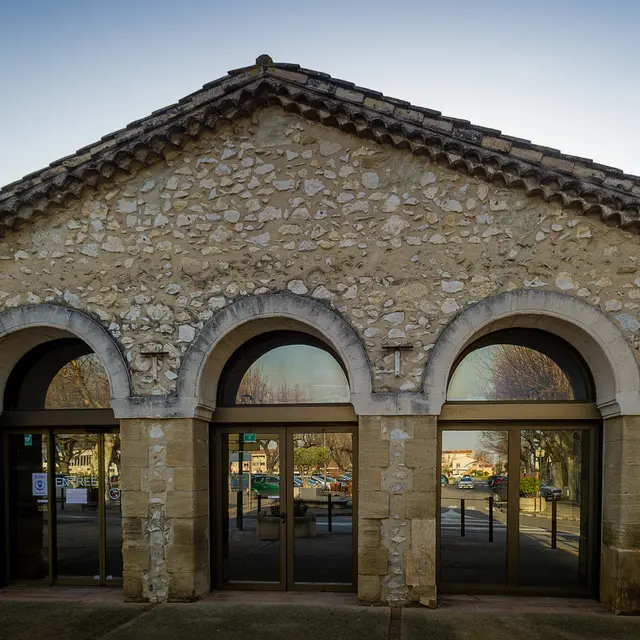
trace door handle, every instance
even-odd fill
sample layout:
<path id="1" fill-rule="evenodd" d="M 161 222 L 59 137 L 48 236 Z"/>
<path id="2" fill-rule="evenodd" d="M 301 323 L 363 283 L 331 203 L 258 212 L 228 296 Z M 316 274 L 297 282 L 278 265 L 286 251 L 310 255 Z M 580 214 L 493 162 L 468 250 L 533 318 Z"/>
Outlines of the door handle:
<path id="1" fill-rule="evenodd" d="M 286 523 L 286 513 L 282 512 L 280 514 L 280 518 L 282 523 Z"/>

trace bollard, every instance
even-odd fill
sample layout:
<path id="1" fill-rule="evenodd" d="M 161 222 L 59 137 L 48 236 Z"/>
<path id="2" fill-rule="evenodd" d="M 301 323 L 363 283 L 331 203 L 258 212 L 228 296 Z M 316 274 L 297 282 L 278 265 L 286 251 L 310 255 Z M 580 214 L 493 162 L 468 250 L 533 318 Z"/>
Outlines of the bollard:
<path id="1" fill-rule="evenodd" d="M 331 532 L 332 530 L 332 509 L 331 492 L 329 492 L 328 497 L 328 531 Z"/>
<path id="2" fill-rule="evenodd" d="M 494 541 L 494 527 L 493 504 L 493 496 L 489 496 L 489 541 L 492 542 Z"/>
<path id="3" fill-rule="evenodd" d="M 461 499 L 461 537 L 465 537 L 465 499 Z"/>
<path id="4" fill-rule="evenodd" d="M 556 550 L 557 546 L 557 501 L 556 496 L 552 496 L 552 519 L 551 526 L 552 524 L 551 535 L 551 548 Z"/>
<path id="5" fill-rule="evenodd" d="M 236 524 L 238 530 L 243 530 L 243 491 L 241 490 L 237 492 L 237 503 Z"/>

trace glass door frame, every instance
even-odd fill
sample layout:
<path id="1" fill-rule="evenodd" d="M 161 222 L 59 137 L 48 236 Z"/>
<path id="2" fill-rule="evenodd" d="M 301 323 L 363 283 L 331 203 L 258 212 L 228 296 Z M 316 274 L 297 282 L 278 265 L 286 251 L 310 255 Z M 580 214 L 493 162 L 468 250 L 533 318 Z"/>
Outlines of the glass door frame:
<path id="1" fill-rule="evenodd" d="M 280 477 L 286 477 L 286 471 L 283 475 L 283 454 L 286 450 L 286 436 L 284 427 L 257 425 L 239 425 L 235 426 L 217 425 L 211 432 L 211 478 L 214 490 L 210 492 L 210 509 L 213 534 L 211 542 L 211 584 L 219 589 L 232 590 L 257 590 L 284 591 L 286 587 L 286 525 L 281 520 L 279 530 L 279 581 L 254 582 L 225 580 L 223 568 L 224 549 L 225 539 L 228 539 L 228 511 L 229 505 L 227 488 L 228 470 L 228 463 L 225 459 L 225 449 L 222 436 L 229 434 L 247 433 L 260 434 L 275 434 L 279 437 L 280 455 Z M 288 484 L 281 481 L 279 494 L 280 504 L 287 504 L 286 495 L 289 489 Z"/>
<path id="2" fill-rule="evenodd" d="M 292 480 L 294 476 L 294 444 L 293 435 L 300 433 L 348 433 L 352 435 L 352 479 L 352 571 L 353 581 L 351 585 L 336 583 L 312 583 L 296 582 L 294 578 L 294 546 L 295 542 L 294 531 L 294 517 L 287 517 L 286 525 L 287 529 L 286 547 L 287 561 L 287 589 L 299 591 L 316 591 L 353 592 L 357 591 L 358 522 L 358 425 L 335 426 L 303 425 L 287 425 L 285 429 L 286 433 L 286 466 L 289 476 L 286 483 L 289 488 L 287 496 L 287 513 L 293 514 L 294 510 L 292 484 Z"/>
<path id="3" fill-rule="evenodd" d="M 211 541 L 211 588 L 230 590 L 277 590 L 355 592 L 357 588 L 358 512 L 358 430 L 357 417 L 351 405 L 316 405 L 249 405 L 217 408 L 210 426 L 210 465 L 213 488 L 210 492 L 211 529 L 214 534 Z M 281 525 L 280 568 L 280 582 L 224 582 L 222 570 L 223 538 L 222 533 L 224 526 L 228 526 L 225 517 L 223 491 L 226 484 L 226 465 L 223 459 L 221 434 L 240 431 L 255 433 L 278 433 L 282 448 L 280 474 L 284 481 L 281 485 L 280 500 L 286 507 L 286 514 L 293 514 L 293 434 L 298 433 L 351 433 L 353 450 L 353 494 L 352 539 L 353 585 L 334 584 L 294 583 L 294 519 L 287 515 L 285 524 Z"/>
<path id="4" fill-rule="evenodd" d="M 447 403 L 443 406 L 442 418 L 438 422 L 438 450 L 436 500 L 437 518 L 436 537 L 437 579 L 438 591 L 442 593 L 457 593 L 539 595 L 574 597 L 597 597 L 599 582 L 599 555 L 601 531 L 602 422 L 598 408 L 591 403 L 539 402 L 497 402 L 473 402 Z M 558 431 L 569 430 L 579 430 L 588 433 L 590 441 L 589 478 L 590 503 L 588 507 L 588 587 L 573 590 L 557 587 L 519 586 L 520 511 L 519 504 L 519 486 L 521 470 L 521 433 L 528 430 Z M 507 517 L 506 582 L 504 586 L 492 585 L 453 583 L 443 583 L 441 579 L 441 484 L 439 480 L 442 470 L 442 433 L 449 431 L 508 431 L 508 461 L 517 461 L 517 473 L 509 472 L 507 488 Z"/>
<path id="5" fill-rule="evenodd" d="M 104 452 L 104 434 L 119 433 L 119 421 L 114 418 L 112 410 L 94 409 L 83 409 L 61 410 L 50 409 L 46 410 L 4 412 L 0 417 L 0 429 L 2 448 L 2 459 L 4 466 L 2 494 L 4 503 L 3 509 L 5 570 L 3 581 L 6 585 L 18 583 L 36 586 L 40 585 L 87 586 L 123 586 L 123 577 L 106 578 L 106 482 Z M 98 491 L 101 498 L 98 502 L 99 545 L 98 552 L 100 581 L 87 577 L 72 577 L 58 578 L 57 573 L 57 534 L 56 473 L 55 464 L 48 463 L 55 460 L 55 435 L 69 433 L 98 434 L 98 468 Z M 27 433 L 47 435 L 48 525 L 48 549 L 49 577 L 41 580 L 23 580 L 17 581 L 11 579 L 11 548 L 9 498 L 9 465 L 8 436 Z"/>

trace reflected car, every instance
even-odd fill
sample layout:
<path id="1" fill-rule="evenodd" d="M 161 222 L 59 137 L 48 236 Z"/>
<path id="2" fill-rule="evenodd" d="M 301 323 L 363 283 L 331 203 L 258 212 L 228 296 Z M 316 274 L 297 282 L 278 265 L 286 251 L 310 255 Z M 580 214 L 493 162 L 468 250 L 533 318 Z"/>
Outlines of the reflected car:
<path id="1" fill-rule="evenodd" d="M 313 477 L 304 477 L 303 479 L 302 477 L 303 485 L 304 486 L 310 487 L 317 488 L 322 488 L 324 485 L 322 481 L 317 479 Z"/>
<path id="2" fill-rule="evenodd" d="M 492 496 L 494 503 L 499 503 L 507 501 L 507 488 L 508 486 L 505 478 L 505 481 L 494 484 L 492 491 Z"/>
<path id="3" fill-rule="evenodd" d="M 324 475 L 315 474 L 311 477 L 314 479 L 322 486 L 328 489 L 330 485 L 337 482 L 336 478 L 326 475 L 326 481 Z"/>
<path id="4" fill-rule="evenodd" d="M 460 489 L 474 489 L 474 483 L 473 479 L 469 476 L 463 476 L 463 477 L 459 479 L 457 483 L 457 487 Z"/>
<path id="5" fill-rule="evenodd" d="M 251 488 L 251 493 L 252 497 L 257 498 L 258 496 L 265 497 L 274 497 L 279 496 L 280 490 L 280 478 L 277 476 L 263 475 L 265 476 L 257 476 L 252 477 Z"/>
<path id="6" fill-rule="evenodd" d="M 560 499 L 562 496 L 562 490 L 558 488 L 551 486 L 545 484 L 541 482 L 540 485 L 540 492 L 543 497 L 550 500 L 555 498 L 556 499 Z"/>
<path id="7" fill-rule="evenodd" d="M 447 476 L 443 474 L 441 474 L 440 483 L 442 487 L 448 486 L 449 482 Z"/>
<path id="8" fill-rule="evenodd" d="M 349 474 L 345 474 L 343 475 L 337 476 L 336 480 L 339 482 L 343 484 L 347 484 L 351 482 L 352 482 L 352 478 Z"/>
<path id="9" fill-rule="evenodd" d="M 496 484 L 507 481 L 507 476 L 503 475 L 496 475 L 494 476 L 490 476 L 488 479 L 488 485 L 493 488 Z"/>

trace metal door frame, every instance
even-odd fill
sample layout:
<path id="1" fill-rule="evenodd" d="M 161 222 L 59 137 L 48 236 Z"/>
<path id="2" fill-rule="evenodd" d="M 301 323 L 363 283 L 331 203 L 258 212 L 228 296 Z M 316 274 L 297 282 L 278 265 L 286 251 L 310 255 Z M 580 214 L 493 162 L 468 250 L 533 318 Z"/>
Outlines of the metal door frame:
<path id="1" fill-rule="evenodd" d="M 477 413 L 469 405 L 462 410 L 463 415 L 468 416 L 467 420 L 438 421 L 438 480 L 436 490 L 437 525 L 436 532 L 437 586 L 441 593 L 458 593 L 540 595 L 575 597 L 593 597 L 598 595 L 599 577 L 598 551 L 600 547 L 601 473 L 602 421 L 593 419 L 593 404 L 586 407 L 575 407 L 564 413 L 556 405 L 568 403 L 534 403 L 530 405 L 541 407 L 536 412 L 546 418 L 529 420 L 509 419 L 509 415 L 522 414 L 520 403 L 504 407 L 497 420 L 487 421 L 482 419 L 491 409 L 484 403 L 465 403 L 474 406 L 483 405 Z M 589 520 L 588 539 L 588 587 L 573 590 L 557 587 L 519 586 L 519 546 L 520 538 L 519 497 L 521 432 L 528 430 L 554 431 L 579 430 L 587 433 L 589 438 L 589 497 L 588 514 Z M 509 473 L 507 491 L 507 516 L 506 585 L 493 585 L 453 583 L 443 583 L 441 579 L 441 491 L 440 476 L 442 472 L 442 434 L 446 431 L 478 431 L 484 430 L 508 431 L 508 461 L 517 461 L 517 473 Z M 554 410 L 561 417 L 551 420 L 545 416 Z M 475 412 L 481 420 L 471 419 Z M 581 414 L 582 419 L 574 419 L 575 414 Z"/>
<path id="2" fill-rule="evenodd" d="M 213 588 L 235 590 L 351 591 L 357 591 L 357 550 L 358 526 L 357 519 L 358 497 L 358 427 L 350 421 L 325 424 L 319 417 L 332 418 L 350 418 L 353 410 L 345 411 L 345 407 L 332 407 L 335 411 L 329 411 L 328 415 L 316 412 L 317 404 L 310 412 L 302 412 L 307 421 L 290 422 L 283 424 L 279 419 L 283 413 L 290 419 L 292 411 L 299 416 L 300 407 L 261 407 L 258 414 L 254 405 L 229 409 L 211 427 L 211 476 L 214 490 L 210 492 L 211 529 L 214 533 L 211 542 L 211 583 Z M 352 556 L 353 560 L 353 585 L 323 583 L 295 583 L 294 578 L 294 519 L 287 516 L 286 523 L 281 523 L 280 534 L 280 578 L 278 582 L 230 582 L 224 580 L 222 565 L 225 539 L 228 534 L 228 515 L 228 496 L 224 490 L 227 472 L 224 457 L 226 452 L 221 436 L 225 434 L 242 432 L 279 434 L 281 448 L 280 459 L 280 502 L 286 506 L 285 514 L 293 514 L 293 435 L 297 433 L 348 433 L 352 434 L 353 459 Z M 250 416 L 263 418 L 258 422 L 246 422 L 242 419 L 232 420 L 237 417 L 242 418 Z M 232 418 L 231 422 L 222 423 L 223 418 Z"/>
<path id="3" fill-rule="evenodd" d="M 104 418 L 102 409 L 96 413 L 92 410 L 59 410 L 59 420 L 47 420 L 47 414 L 55 414 L 58 410 L 46 411 L 19 411 L 5 413 L 2 428 L 2 438 L 4 470 L 3 478 L 4 518 L 4 542 L 6 562 L 5 583 L 9 585 L 18 582 L 31 585 L 102 586 L 122 586 L 123 577 L 107 578 L 106 571 L 106 494 L 104 448 L 104 435 L 112 433 L 119 433 L 119 429 L 110 424 L 95 426 L 97 422 Z M 11 579 L 11 516 L 9 508 L 9 449 L 7 441 L 9 435 L 21 435 L 27 433 L 47 435 L 47 461 L 55 461 L 55 436 L 59 434 L 76 433 L 93 434 L 97 435 L 98 453 L 98 519 L 99 535 L 98 561 L 99 581 L 86 577 L 74 577 L 60 578 L 57 574 L 57 533 L 56 468 L 55 464 L 47 464 L 48 496 L 48 579 L 17 581 Z M 91 426 L 79 427 L 84 413 L 92 414 L 84 423 Z M 73 426 L 64 427 L 64 414 L 75 416 L 67 420 Z"/>

